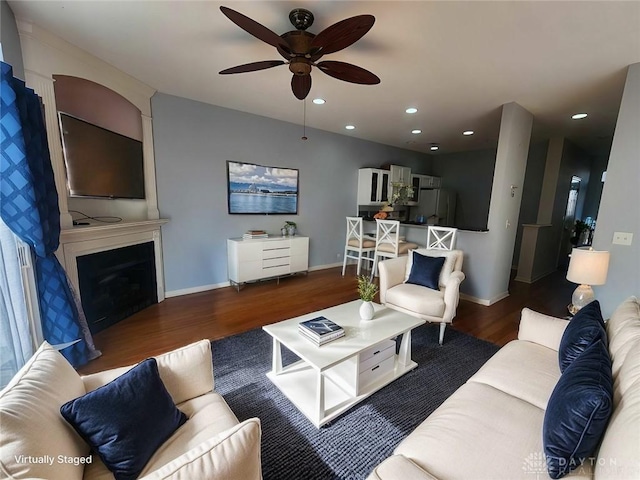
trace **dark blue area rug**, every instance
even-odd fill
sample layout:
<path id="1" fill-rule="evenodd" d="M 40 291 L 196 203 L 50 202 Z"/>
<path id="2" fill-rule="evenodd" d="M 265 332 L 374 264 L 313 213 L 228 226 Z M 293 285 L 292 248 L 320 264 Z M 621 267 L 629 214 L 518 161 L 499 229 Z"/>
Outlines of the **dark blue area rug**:
<path id="1" fill-rule="evenodd" d="M 495 345 L 447 328 L 443 347 L 438 345 L 438 325 L 427 324 L 412 330 L 412 359 L 418 363 L 418 367 L 377 392 L 336 419 L 319 429 L 312 425 L 270 381 L 266 376 L 271 367 L 272 342 L 270 336 L 260 329 L 213 342 L 215 390 L 222 394 L 240 421 L 253 417 L 260 418 L 262 426 L 262 456 L 263 476 L 265 480 L 303 479 L 307 480 L 354 479 L 365 479 L 375 466 L 392 454 L 394 447 L 488 360 L 499 349 Z M 298 359 L 283 348 L 283 362 L 286 364 Z"/>

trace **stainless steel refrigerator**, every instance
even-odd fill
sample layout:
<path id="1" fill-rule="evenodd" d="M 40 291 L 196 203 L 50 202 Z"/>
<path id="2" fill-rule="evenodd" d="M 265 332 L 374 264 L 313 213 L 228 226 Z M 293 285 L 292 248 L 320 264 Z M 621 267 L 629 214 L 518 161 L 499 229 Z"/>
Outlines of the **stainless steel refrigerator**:
<path id="1" fill-rule="evenodd" d="M 430 224 L 445 226 L 455 226 L 456 194 L 454 191 L 443 189 L 421 189 L 418 204 L 416 208 L 418 215 L 423 216 L 425 221 Z"/>

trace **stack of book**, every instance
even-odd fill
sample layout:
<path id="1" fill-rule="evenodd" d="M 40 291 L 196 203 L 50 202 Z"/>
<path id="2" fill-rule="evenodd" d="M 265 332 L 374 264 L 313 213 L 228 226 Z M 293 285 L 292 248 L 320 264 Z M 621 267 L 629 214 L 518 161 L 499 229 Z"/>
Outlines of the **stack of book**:
<path id="1" fill-rule="evenodd" d="M 244 239 L 268 238 L 268 234 L 263 230 L 249 230 L 243 235 L 243 239 Z"/>
<path id="2" fill-rule="evenodd" d="M 321 316 L 305 321 L 299 323 L 299 331 L 303 337 L 309 340 L 318 346 L 320 346 L 337 339 L 345 335 L 345 332 L 343 328 L 332 321 L 323 316 Z"/>

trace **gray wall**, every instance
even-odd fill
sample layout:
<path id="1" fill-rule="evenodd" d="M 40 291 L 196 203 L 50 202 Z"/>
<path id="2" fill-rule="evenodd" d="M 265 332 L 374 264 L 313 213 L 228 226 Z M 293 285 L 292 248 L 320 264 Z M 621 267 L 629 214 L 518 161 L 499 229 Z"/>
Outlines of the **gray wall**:
<path id="1" fill-rule="evenodd" d="M 512 263 L 515 267 L 518 264 L 523 232 L 522 224 L 533 224 L 537 223 L 537 218 L 544 174 L 548 146 L 549 142 L 546 140 L 530 145 L 527 161 L 524 183 L 522 189 L 522 198 L 518 221 L 513 260 Z"/>
<path id="2" fill-rule="evenodd" d="M 431 158 L 427 155 L 318 130 L 307 129 L 308 141 L 301 141 L 302 126 L 159 93 L 152 98 L 152 106 L 158 199 L 161 217 L 171 219 L 163 229 L 163 248 L 166 288 L 169 293 L 199 289 L 227 282 L 226 238 L 240 236 L 249 228 L 260 228 L 277 234 L 286 219 L 296 221 L 300 235 L 310 236 L 310 268 L 342 263 L 346 224 L 344 216 L 356 214 L 357 170 L 365 166 L 379 166 L 388 162 L 409 166 L 416 171 L 424 171 Z M 228 215 L 227 208 L 226 160 L 240 161 L 300 169 L 300 195 L 298 215 Z"/>
<path id="3" fill-rule="evenodd" d="M 598 250 L 608 250 L 611 254 L 607 283 L 599 287 L 594 287 L 597 297 L 600 301 L 605 318 L 609 317 L 619 303 L 631 295 L 640 296 L 640 164 L 639 160 L 640 150 L 640 107 L 640 62 L 629 67 L 612 146 L 594 239 L 594 248 Z M 613 233 L 617 232 L 630 232 L 634 234 L 631 246 L 612 245 Z"/>
<path id="4" fill-rule="evenodd" d="M 5 62 L 13 66 L 13 75 L 17 78 L 24 79 L 24 69 L 20 41 L 14 15 L 8 3 L 4 0 L 0 0 L 0 41 L 2 45 L 2 53 Z"/>
<path id="5" fill-rule="evenodd" d="M 456 192 L 456 210 L 455 225 L 460 228 L 471 229 L 486 229 L 488 220 L 490 202 L 496 158 L 496 149 L 489 150 L 464 152 L 433 156 L 432 169 L 433 175 L 442 177 L 442 188 L 450 189 Z"/>

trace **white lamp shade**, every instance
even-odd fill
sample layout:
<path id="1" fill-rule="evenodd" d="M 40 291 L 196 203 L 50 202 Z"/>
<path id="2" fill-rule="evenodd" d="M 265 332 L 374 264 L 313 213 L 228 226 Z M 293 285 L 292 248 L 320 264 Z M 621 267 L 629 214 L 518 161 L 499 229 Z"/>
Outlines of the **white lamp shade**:
<path id="1" fill-rule="evenodd" d="M 573 248 L 566 279 L 574 283 L 586 285 L 602 285 L 606 283 L 610 255 L 608 251 L 598 251 L 590 249 Z"/>

